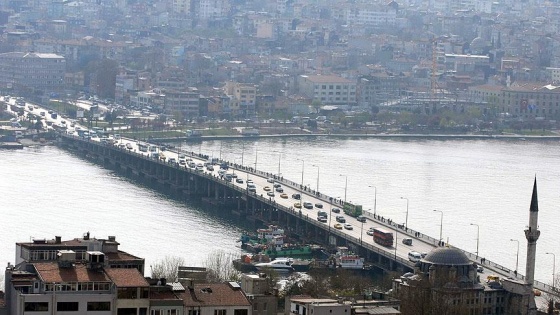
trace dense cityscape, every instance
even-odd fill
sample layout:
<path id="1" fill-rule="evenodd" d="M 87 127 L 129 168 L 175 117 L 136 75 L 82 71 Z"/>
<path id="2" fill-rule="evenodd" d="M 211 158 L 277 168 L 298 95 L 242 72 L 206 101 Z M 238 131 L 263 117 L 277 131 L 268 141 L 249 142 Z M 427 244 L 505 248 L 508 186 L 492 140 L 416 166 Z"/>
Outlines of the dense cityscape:
<path id="1" fill-rule="evenodd" d="M 212 119 L 290 119 L 295 116 L 328 117 L 319 119 L 319 124 L 350 121 L 359 126 L 375 120 L 383 125 L 398 122 L 401 129 L 419 131 L 429 128 L 459 132 L 490 130 L 555 129 L 560 103 L 555 85 L 560 75 L 556 16 L 560 7 L 553 1 L 461 1 L 263 1 L 157 1 L 75 2 L 7 1 L 3 3 L 1 21 L 3 26 L 0 85 L 6 93 L 46 101 L 50 98 L 76 99 L 95 96 L 112 104 L 164 115 L 179 122 Z"/>

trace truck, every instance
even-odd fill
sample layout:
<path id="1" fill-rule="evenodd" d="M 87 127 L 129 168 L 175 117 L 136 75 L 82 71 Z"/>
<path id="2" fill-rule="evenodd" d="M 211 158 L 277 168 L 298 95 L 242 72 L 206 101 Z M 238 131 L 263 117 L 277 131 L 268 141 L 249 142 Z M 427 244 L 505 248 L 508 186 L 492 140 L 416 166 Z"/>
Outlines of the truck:
<path id="1" fill-rule="evenodd" d="M 373 228 L 373 238 L 374 242 L 383 246 L 389 247 L 393 246 L 393 239 L 394 239 L 392 231 L 389 231 L 382 228 L 379 228 L 375 227 L 377 228 Z"/>
<path id="2" fill-rule="evenodd" d="M 363 211 L 362 206 L 360 205 L 356 205 L 349 203 L 345 203 L 343 207 L 343 209 L 344 213 L 352 217 L 358 217 L 362 215 Z"/>
<path id="3" fill-rule="evenodd" d="M 202 135 L 202 131 L 200 130 L 189 130 L 191 129 L 187 130 L 186 131 L 185 133 L 187 138 L 194 138 L 201 137 Z"/>

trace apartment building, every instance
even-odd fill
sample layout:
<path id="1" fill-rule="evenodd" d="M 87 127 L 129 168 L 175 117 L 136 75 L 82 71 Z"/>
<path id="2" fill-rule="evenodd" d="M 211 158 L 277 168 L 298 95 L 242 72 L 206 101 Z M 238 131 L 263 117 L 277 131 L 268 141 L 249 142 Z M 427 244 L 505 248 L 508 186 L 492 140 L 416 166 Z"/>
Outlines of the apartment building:
<path id="1" fill-rule="evenodd" d="M 143 277 L 144 259 L 140 258 L 119 250 L 114 236 L 104 239 L 90 238 L 89 232 L 82 237 L 63 242 L 59 236 L 52 240 L 38 239 L 23 243 L 16 243 L 16 265 L 9 264 L 5 271 L 5 296 L 0 298 L 0 314 L 21 315 L 60 315 L 83 314 L 116 315 L 252 315 L 251 302 L 237 283 L 219 283 L 205 284 L 201 281 L 186 283 L 186 287 L 179 283 L 167 283 L 165 279 L 153 279 Z"/>
<path id="2" fill-rule="evenodd" d="M 300 93 L 309 98 L 321 101 L 322 104 L 327 105 L 354 105 L 356 102 L 356 82 L 347 79 L 336 75 L 301 75 L 298 80 Z"/>
<path id="3" fill-rule="evenodd" d="M 0 87 L 4 88 L 13 89 L 17 91 L 32 90 L 38 90 L 46 92 L 59 91 L 65 87 L 65 81 L 66 61 L 64 57 L 56 54 L 52 54 L 25 52 L 11 52 L 0 54 Z"/>

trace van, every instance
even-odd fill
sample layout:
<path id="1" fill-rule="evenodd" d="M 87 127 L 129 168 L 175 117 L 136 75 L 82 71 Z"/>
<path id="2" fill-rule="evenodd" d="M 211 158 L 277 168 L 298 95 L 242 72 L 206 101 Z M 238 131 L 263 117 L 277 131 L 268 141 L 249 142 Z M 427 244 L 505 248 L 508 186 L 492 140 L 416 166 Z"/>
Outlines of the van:
<path id="1" fill-rule="evenodd" d="M 256 192 L 256 185 L 252 183 L 248 183 L 247 186 L 247 190 L 250 192 Z"/>
<path id="2" fill-rule="evenodd" d="M 412 262 L 417 262 L 421 260 L 421 254 L 415 251 L 410 251 L 408 254 L 408 259 Z"/>
<path id="3" fill-rule="evenodd" d="M 403 244 L 411 246 L 412 244 L 412 239 L 410 238 L 403 238 L 402 241 Z"/>

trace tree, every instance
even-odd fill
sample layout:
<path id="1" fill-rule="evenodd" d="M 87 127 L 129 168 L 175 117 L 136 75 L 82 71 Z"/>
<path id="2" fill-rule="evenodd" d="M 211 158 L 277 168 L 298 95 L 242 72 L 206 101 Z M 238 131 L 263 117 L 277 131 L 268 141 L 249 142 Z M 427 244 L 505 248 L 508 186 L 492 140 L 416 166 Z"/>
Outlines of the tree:
<path id="1" fill-rule="evenodd" d="M 207 259 L 204 265 L 207 269 L 208 273 L 208 281 L 218 283 L 226 281 L 236 281 L 240 279 L 241 273 L 234 268 L 232 261 L 237 257 L 232 253 L 227 253 L 221 250 L 215 250 L 209 254 Z"/>
<path id="2" fill-rule="evenodd" d="M 180 266 L 184 265 L 184 259 L 180 257 L 174 256 L 166 256 L 163 260 L 157 261 L 154 264 L 150 266 L 152 274 L 151 277 L 155 279 L 164 278 L 169 282 L 176 282 L 178 279 L 178 270 Z"/>

